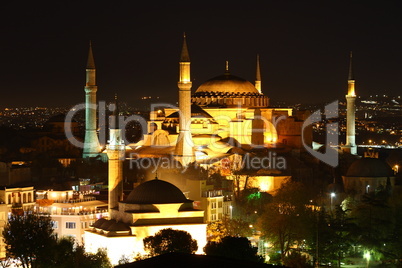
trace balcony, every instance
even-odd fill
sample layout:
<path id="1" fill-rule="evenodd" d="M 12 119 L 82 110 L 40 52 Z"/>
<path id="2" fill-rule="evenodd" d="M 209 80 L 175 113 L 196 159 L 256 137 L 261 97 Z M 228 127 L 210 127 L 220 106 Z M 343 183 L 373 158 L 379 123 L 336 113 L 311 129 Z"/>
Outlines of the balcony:
<path id="1" fill-rule="evenodd" d="M 92 201 L 96 200 L 96 198 L 92 196 L 88 196 L 90 197 L 86 197 L 77 199 L 58 200 L 53 200 L 55 204 L 56 203 L 79 203 L 83 202 Z"/>

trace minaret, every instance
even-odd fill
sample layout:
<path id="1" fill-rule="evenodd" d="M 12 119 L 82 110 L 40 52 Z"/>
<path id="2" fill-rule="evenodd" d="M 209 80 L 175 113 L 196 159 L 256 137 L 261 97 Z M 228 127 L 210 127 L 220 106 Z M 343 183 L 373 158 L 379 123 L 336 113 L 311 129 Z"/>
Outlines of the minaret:
<path id="1" fill-rule="evenodd" d="M 357 153 L 357 147 L 355 141 L 355 102 L 356 98 L 355 89 L 355 82 L 353 74 L 352 63 L 352 52 L 350 52 L 350 62 L 348 80 L 348 94 L 346 95 L 347 107 L 347 116 L 346 121 L 347 125 L 346 130 L 346 145 L 345 145 L 347 152 L 348 150 L 351 154 L 356 155 Z"/>
<path id="2" fill-rule="evenodd" d="M 97 113 L 96 94 L 97 90 L 96 81 L 96 70 L 92 51 L 92 47 L 91 42 L 89 48 L 88 60 L 86 68 L 85 103 L 85 136 L 83 152 L 83 158 L 96 157 L 100 154 L 101 148 L 97 134 L 96 111 Z"/>
<path id="3" fill-rule="evenodd" d="M 121 130 L 119 126 L 119 115 L 117 101 L 117 96 L 115 96 L 115 106 L 113 111 L 113 115 L 109 119 L 109 142 L 107 146 L 108 166 L 108 201 L 109 217 L 113 218 L 113 209 L 118 208 L 118 202 L 123 200 L 123 162 L 125 158 L 125 148 L 124 141 L 121 135 Z"/>
<path id="4" fill-rule="evenodd" d="M 259 55 L 257 53 L 257 60 L 256 73 L 255 88 L 257 89 L 260 94 L 262 94 L 261 84 L 261 80 L 260 67 Z"/>
<path id="5" fill-rule="evenodd" d="M 187 166 L 189 163 L 194 162 L 195 158 L 193 147 L 193 142 L 191 133 L 190 129 L 191 121 L 191 91 L 192 83 L 190 77 L 190 59 L 187 47 L 186 38 L 184 33 L 183 48 L 182 46 L 181 56 L 179 64 L 179 80 L 178 84 L 179 90 L 179 134 L 175 150 L 175 156 L 178 161 L 180 161 L 183 166 Z"/>

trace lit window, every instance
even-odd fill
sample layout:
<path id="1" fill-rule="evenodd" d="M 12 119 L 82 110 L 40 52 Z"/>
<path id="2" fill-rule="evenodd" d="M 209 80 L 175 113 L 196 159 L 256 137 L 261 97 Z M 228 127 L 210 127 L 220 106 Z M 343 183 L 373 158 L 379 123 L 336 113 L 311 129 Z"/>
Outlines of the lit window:
<path id="1" fill-rule="evenodd" d="M 58 229 L 58 222 L 56 221 L 52 221 L 53 227 L 53 229 Z"/>
<path id="2" fill-rule="evenodd" d="M 74 222 L 66 222 L 66 228 L 69 229 L 75 229 L 76 227 L 76 223 Z"/>

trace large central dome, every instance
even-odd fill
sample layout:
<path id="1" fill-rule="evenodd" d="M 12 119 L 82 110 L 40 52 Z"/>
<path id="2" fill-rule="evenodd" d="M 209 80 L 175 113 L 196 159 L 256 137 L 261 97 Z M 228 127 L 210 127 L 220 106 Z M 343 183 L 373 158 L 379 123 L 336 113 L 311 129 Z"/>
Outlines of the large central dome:
<path id="1" fill-rule="evenodd" d="M 196 91 L 196 93 L 207 92 L 212 92 L 233 93 L 250 93 L 259 94 L 259 93 L 255 86 L 248 81 L 239 77 L 226 73 L 226 74 L 215 77 L 207 81 L 200 85 Z"/>
<path id="2" fill-rule="evenodd" d="M 248 81 L 239 77 L 230 74 L 228 70 L 226 70 L 225 74 L 213 78 L 201 84 L 192 96 L 192 103 L 204 107 L 236 107 L 240 106 L 245 107 L 267 107 L 269 103 L 268 97 L 258 91 L 254 85 Z"/>

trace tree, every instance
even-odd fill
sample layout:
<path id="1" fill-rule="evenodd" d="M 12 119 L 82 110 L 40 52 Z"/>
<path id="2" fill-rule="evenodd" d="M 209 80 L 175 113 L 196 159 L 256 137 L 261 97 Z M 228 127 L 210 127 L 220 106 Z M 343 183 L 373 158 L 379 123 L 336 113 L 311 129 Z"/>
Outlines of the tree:
<path id="1" fill-rule="evenodd" d="M 302 183 L 289 180 L 281 186 L 273 197 L 273 201 L 265 206 L 263 213 L 258 219 L 257 224 L 262 233 L 262 235 L 272 242 L 275 248 L 279 250 L 281 254 L 282 263 L 284 264 L 285 256 L 289 254 L 292 249 L 301 247 L 304 243 L 304 241 L 308 235 L 308 227 L 314 225 L 314 213 L 310 206 L 310 197 L 305 193 L 309 193 L 307 187 Z"/>
<path id="2" fill-rule="evenodd" d="M 242 237 L 248 237 L 253 235 L 253 230 L 248 226 L 250 226 L 250 222 L 246 221 L 241 218 L 234 218 L 232 219 L 225 219 L 224 218 L 223 223 L 225 226 L 227 231 L 227 235 L 231 236 Z"/>
<path id="3" fill-rule="evenodd" d="M 224 237 L 228 235 L 228 231 L 224 221 L 214 221 L 216 222 L 212 222 L 208 223 L 207 228 L 207 237 L 208 241 L 211 241 L 218 242 Z"/>
<path id="4" fill-rule="evenodd" d="M 351 209 L 351 216 L 353 217 L 358 229 L 358 242 L 365 248 L 370 251 L 382 252 L 384 248 L 384 242 L 386 242 L 390 235 L 390 231 L 393 230 L 394 220 L 392 208 L 388 201 L 389 197 L 385 191 L 373 191 L 362 196 L 361 200 Z"/>
<path id="5" fill-rule="evenodd" d="M 181 230 L 175 230 L 171 228 L 167 228 L 159 231 L 153 236 L 148 236 L 143 239 L 144 247 L 145 251 L 149 252 L 150 256 L 154 256 L 172 252 L 176 252 L 194 254 L 198 248 L 197 241 L 191 237 L 191 236 L 188 232 Z"/>
<path id="6" fill-rule="evenodd" d="M 352 220 L 348 215 L 348 211 L 343 210 L 341 206 L 337 206 L 335 209 L 335 213 L 327 213 L 324 208 L 316 212 L 316 222 L 311 229 L 312 235 L 307 240 L 307 242 L 310 246 L 308 251 L 314 258 L 315 263 L 317 260 L 317 252 L 320 263 L 337 262 L 337 267 L 340 267 L 342 258 L 344 258 L 345 254 L 349 252 L 352 247 L 352 243 L 357 239 L 351 236 L 356 232 L 356 228 Z M 316 248 L 318 243 L 318 249 Z"/>
<path id="7" fill-rule="evenodd" d="M 57 240 L 54 246 L 48 250 L 48 254 L 53 257 L 42 262 L 38 265 L 41 267 L 49 267 L 68 268 L 72 267 L 77 268 L 81 267 L 92 268 L 108 268 L 112 267 L 105 250 L 99 249 L 97 253 L 94 254 L 85 252 L 84 246 L 76 244 L 74 238 L 70 237 L 64 237 L 58 240 Z"/>
<path id="8" fill-rule="evenodd" d="M 59 240 L 53 232 L 53 225 L 50 216 L 34 214 L 33 212 L 29 211 L 19 215 L 12 214 L 4 228 L 3 235 L 6 246 L 6 254 L 8 259 L 18 259 L 24 268 L 29 267 L 35 268 L 36 267 L 46 268 L 56 267 L 65 268 L 70 267 L 107 268 L 112 267 L 105 251 L 100 250 L 95 254 L 85 252 L 84 246 L 76 245 L 73 237 L 64 237 Z"/>
<path id="9" fill-rule="evenodd" d="M 208 255 L 213 256 L 217 256 L 231 258 L 235 259 L 252 261 L 259 262 L 263 262 L 263 258 L 257 254 L 257 247 L 252 246 L 249 240 L 245 237 L 240 237 L 226 236 L 219 242 L 209 241 L 204 248 L 204 252 Z"/>
<path id="10" fill-rule="evenodd" d="M 6 245 L 6 256 L 9 258 L 19 259 L 21 262 L 23 267 L 38 267 L 38 263 L 50 257 L 47 251 L 56 243 L 56 237 L 53 233 L 53 225 L 50 216 L 38 215 L 30 211 L 20 215 L 11 214 L 7 223 L 4 228 L 3 233 L 4 241 Z"/>

